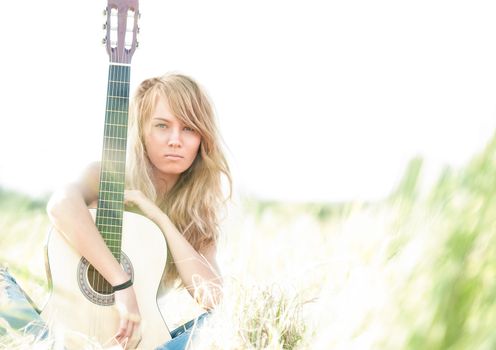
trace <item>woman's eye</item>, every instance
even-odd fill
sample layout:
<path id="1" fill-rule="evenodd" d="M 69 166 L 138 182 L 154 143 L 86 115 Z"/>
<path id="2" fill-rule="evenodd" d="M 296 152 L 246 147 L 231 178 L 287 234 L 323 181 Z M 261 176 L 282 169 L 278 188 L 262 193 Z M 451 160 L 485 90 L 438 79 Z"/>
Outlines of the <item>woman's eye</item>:
<path id="1" fill-rule="evenodd" d="M 162 129 L 167 127 L 166 124 L 160 123 L 156 125 L 156 127 L 161 128 L 162 128 Z"/>
<path id="2" fill-rule="evenodd" d="M 187 131 L 194 132 L 194 129 L 190 127 L 184 127 L 184 130 Z"/>

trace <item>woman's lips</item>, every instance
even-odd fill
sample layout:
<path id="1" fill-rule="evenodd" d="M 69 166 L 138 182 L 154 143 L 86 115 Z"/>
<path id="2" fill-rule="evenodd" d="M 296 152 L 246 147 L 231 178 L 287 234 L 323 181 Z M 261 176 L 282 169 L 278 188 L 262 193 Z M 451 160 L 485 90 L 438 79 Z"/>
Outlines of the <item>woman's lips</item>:
<path id="1" fill-rule="evenodd" d="M 166 158 L 170 160 L 179 160 L 183 158 L 183 157 L 177 154 L 166 154 L 165 157 Z"/>

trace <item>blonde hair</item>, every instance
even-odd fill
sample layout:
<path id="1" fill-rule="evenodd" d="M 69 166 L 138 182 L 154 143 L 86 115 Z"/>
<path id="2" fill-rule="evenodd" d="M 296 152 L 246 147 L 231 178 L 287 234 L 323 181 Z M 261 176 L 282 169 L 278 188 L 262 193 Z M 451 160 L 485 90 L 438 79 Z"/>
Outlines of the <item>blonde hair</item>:
<path id="1" fill-rule="evenodd" d="M 163 210 L 191 245 L 198 251 L 217 241 L 219 233 L 219 209 L 225 200 L 221 186 L 222 175 L 227 178 L 229 187 L 229 198 L 231 194 L 232 181 L 229 168 L 221 147 L 221 141 L 211 103 L 202 88 L 192 79 L 184 75 L 170 73 L 163 76 L 144 80 L 138 87 L 131 105 L 130 114 L 129 141 L 127 180 L 127 188 L 140 190 Z M 185 125 L 194 129 L 201 137 L 199 151 L 190 168 L 183 172 L 175 184 L 163 197 L 159 198 L 152 179 L 152 167 L 144 146 L 144 127 L 150 119 L 158 98 L 166 98 L 172 113 Z M 178 272 L 171 259 L 171 254 L 168 254 L 169 259 L 163 283 L 168 286 L 178 279 Z"/>

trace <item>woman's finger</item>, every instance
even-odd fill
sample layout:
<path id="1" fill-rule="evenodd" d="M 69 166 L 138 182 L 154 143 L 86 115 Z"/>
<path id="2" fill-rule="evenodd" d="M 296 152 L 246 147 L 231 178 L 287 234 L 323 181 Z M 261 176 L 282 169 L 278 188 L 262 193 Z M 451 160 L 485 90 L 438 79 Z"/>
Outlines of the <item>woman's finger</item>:
<path id="1" fill-rule="evenodd" d="M 133 335 L 133 331 L 135 326 L 134 322 L 130 321 L 129 321 L 125 336 L 128 338 L 129 338 Z"/>
<path id="2" fill-rule="evenodd" d="M 134 323 L 133 326 L 132 336 L 130 336 L 128 345 L 129 345 L 130 348 L 135 348 L 136 346 L 139 342 L 141 338 L 140 330 L 140 326 L 139 323 Z"/>
<path id="3" fill-rule="evenodd" d="M 121 318 L 120 325 L 119 329 L 115 337 L 118 342 L 121 343 L 126 336 L 129 326 L 129 320 L 124 318 Z"/>
<path id="4" fill-rule="evenodd" d="M 133 206 L 135 204 L 135 200 L 133 199 L 133 195 L 131 194 L 129 190 L 125 190 L 124 195 L 124 204 Z"/>

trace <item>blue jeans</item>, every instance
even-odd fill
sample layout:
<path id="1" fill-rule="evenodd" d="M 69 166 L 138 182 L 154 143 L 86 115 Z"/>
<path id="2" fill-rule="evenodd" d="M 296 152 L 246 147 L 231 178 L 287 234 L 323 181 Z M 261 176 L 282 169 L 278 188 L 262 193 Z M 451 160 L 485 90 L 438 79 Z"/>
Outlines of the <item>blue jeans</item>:
<path id="1" fill-rule="evenodd" d="M 16 281 L 9 273 L 7 269 L 0 266 L 0 321 L 7 322 L 4 325 L 28 335 L 32 335 L 37 339 L 44 339 L 48 336 L 48 331 L 44 321 L 40 316 L 31 300 L 23 291 L 19 286 Z M 7 331 L 0 322 L 0 336 L 5 335 Z"/>
<path id="2" fill-rule="evenodd" d="M 6 334 L 7 330 L 2 326 L 5 321 L 10 328 L 34 336 L 34 339 L 44 340 L 48 335 L 48 329 L 39 312 L 28 296 L 17 283 L 15 279 L 10 274 L 7 269 L 0 266 L 0 337 Z M 171 332 L 171 340 L 156 349 L 158 350 L 185 350 L 190 338 L 208 315 L 208 313 L 205 313 L 177 328 Z"/>
<path id="3" fill-rule="evenodd" d="M 203 324 L 204 320 L 208 317 L 209 313 L 208 312 L 202 314 L 196 318 L 173 330 L 171 334 L 172 339 L 156 349 L 157 350 L 184 350 L 187 346 L 190 338 L 194 336 L 194 331 L 198 329 Z"/>

